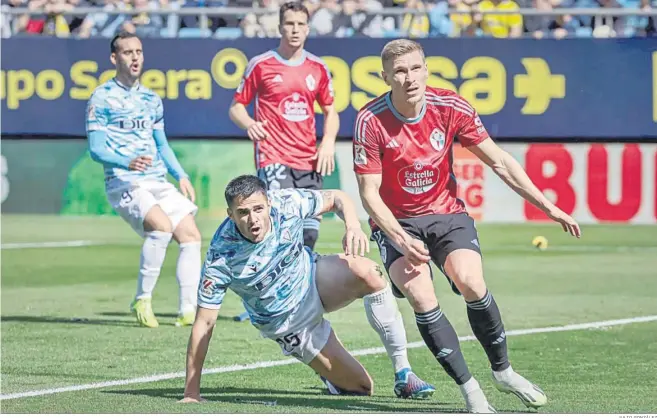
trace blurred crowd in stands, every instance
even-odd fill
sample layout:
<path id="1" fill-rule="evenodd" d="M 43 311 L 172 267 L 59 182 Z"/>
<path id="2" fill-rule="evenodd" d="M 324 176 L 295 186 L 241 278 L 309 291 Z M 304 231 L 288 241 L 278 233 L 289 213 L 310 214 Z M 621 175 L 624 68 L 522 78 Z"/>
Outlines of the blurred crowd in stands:
<path id="1" fill-rule="evenodd" d="M 599 38 L 656 36 L 656 16 L 588 16 L 565 14 L 541 16 L 515 14 L 493 15 L 484 13 L 491 10 L 537 9 L 546 11 L 573 8 L 618 8 L 638 10 L 652 10 L 657 7 L 657 0 L 360 0 L 309 0 L 304 2 L 311 13 L 310 22 L 311 36 L 332 37 L 408 37 L 415 38 L 438 37 L 485 37 L 508 38 L 527 37 L 542 38 L 593 37 Z M 82 38 L 97 37 L 110 37 L 120 30 L 132 31 L 143 37 L 213 37 L 223 39 L 243 37 L 258 38 L 278 36 L 278 9 L 283 0 L 20 0 L 2 0 L 1 37 L 39 35 Z M 269 9 L 272 13 L 210 16 L 202 24 L 198 16 L 175 14 L 177 9 L 207 7 L 219 8 L 227 6 L 248 8 L 257 7 Z M 65 13 L 78 7 L 94 7 L 99 11 L 79 17 Z M 385 15 L 385 8 L 397 8 L 414 9 L 417 13 Z M 172 13 L 156 14 L 152 13 L 130 14 L 131 9 L 157 9 Z M 7 10 L 18 7 L 33 10 L 33 14 L 8 14 Z M 125 14 L 109 14 L 108 10 L 125 11 Z M 468 12 L 463 14 L 453 13 L 454 10 Z"/>

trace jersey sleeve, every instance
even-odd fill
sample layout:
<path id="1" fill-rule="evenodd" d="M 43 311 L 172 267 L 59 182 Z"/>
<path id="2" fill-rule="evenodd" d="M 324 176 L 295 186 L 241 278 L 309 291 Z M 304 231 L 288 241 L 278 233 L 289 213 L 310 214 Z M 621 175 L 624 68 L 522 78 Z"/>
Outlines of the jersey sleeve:
<path id="1" fill-rule="evenodd" d="M 198 290 L 198 306 L 210 309 L 219 309 L 227 290 L 230 285 L 232 280 L 232 276 L 225 257 L 221 253 L 221 249 L 211 247 L 207 253 L 206 258 L 201 273 L 201 278 Z"/>
<path id="2" fill-rule="evenodd" d="M 356 120 L 353 136 L 353 153 L 354 171 L 358 174 L 377 174 L 382 172 L 381 158 L 382 152 L 379 141 L 377 139 L 376 131 L 372 120 L 373 116 L 370 111 L 365 110 L 358 113 Z"/>
<path id="3" fill-rule="evenodd" d="M 333 104 L 334 100 L 334 92 L 332 80 L 330 71 L 326 64 L 322 62 L 321 64 L 322 70 L 322 77 L 320 81 L 319 86 L 317 93 L 316 99 L 321 106 L 328 106 Z"/>
<path id="4" fill-rule="evenodd" d="M 104 97 L 101 90 L 97 90 L 92 95 L 87 103 L 86 114 L 86 130 L 87 134 L 94 131 L 105 131 L 109 122 L 108 109 Z"/>
<path id="5" fill-rule="evenodd" d="M 254 99 L 256 95 L 260 68 L 258 64 L 261 60 L 256 60 L 257 57 L 251 60 L 248 64 L 241 81 L 236 90 L 234 97 L 235 101 L 244 105 L 249 105 Z"/>
<path id="6" fill-rule="evenodd" d="M 318 217 L 323 207 L 323 197 L 319 191 L 307 189 L 281 189 L 270 192 L 270 199 L 273 206 L 283 213 L 289 214 L 304 219 Z"/>
<path id="7" fill-rule="evenodd" d="M 477 145 L 489 137 L 489 135 L 475 109 L 463 98 L 459 96 L 456 96 L 455 103 L 455 114 L 457 130 L 456 136 L 463 147 L 467 147 Z"/>
<path id="8" fill-rule="evenodd" d="M 154 119 L 153 130 L 160 130 L 164 131 L 164 112 L 162 99 L 157 95 L 155 95 L 155 115 Z"/>

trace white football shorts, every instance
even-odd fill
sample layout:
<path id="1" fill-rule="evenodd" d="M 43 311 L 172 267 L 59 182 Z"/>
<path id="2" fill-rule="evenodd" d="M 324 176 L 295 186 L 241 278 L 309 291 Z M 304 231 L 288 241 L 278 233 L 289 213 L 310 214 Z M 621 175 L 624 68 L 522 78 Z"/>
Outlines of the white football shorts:
<path id="1" fill-rule="evenodd" d="M 174 185 L 167 181 L 147 180 L 133 184 L 123 182 L 113 185 L 109 183 L 106 188 L 106 194 L 109 202 L 115 210 L 140 236 L 144 236 L 143 222 L 148 212 L 153 206 L 158 205 L 170 219 L 174 231 L 183 218 L 189 214 L 196 215 L 198 207 L 183 195 Z"/>

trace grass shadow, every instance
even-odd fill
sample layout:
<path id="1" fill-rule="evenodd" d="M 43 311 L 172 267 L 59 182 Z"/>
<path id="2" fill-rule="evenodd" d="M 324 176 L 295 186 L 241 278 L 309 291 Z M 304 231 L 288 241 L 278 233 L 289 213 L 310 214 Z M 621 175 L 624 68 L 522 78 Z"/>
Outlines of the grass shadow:
<path id="1" fill-rule="evenodd" d="M 351 411 L 355 413 L 380 412 L 387 412 L 426 413 L 430 412 L 451 413 L 460 413 L 465 412 L 461 406 L 460 402 L 448 403 L 429 400 L 417 401 L 407 401 L 395 400 L 391 404 L 388 397 L 376 397 L 340 396 L 328 395 L 324 389 L 312 388 L 302 391 L 272 389 L 233 387 L 224 387 L 220 388 L 204 388 L 202 397 L 209 402 L 221 402 L 233 404 L 246 404 L 281 407 L 326 409 L 344 412 Z M 156 389 L 118 390 L 106 391 L 106 393 L 164 398 L 174 402 L 182 399 L 182 389 L 164 388 Z"/>

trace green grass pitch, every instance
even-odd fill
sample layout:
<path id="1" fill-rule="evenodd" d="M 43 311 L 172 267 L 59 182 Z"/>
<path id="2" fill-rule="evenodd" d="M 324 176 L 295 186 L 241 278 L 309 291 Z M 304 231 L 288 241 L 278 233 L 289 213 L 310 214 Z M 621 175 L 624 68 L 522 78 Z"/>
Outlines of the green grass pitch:
<path id="1" fill-rule="evenodd" d="M 184 371 L 186 346 L 190 329 L 173 327 L 177 305 L 175 266 L 178 249 L 172 243 L 154 295 L 154 309 L 161 325 L 158 329 L 138 328 L 127 308 L 134 294 L 141 241 L 118 217 L 2 216 L 2 243 L 90 240 L 93 245 L 68 248 L 2 249 L 1 370 L 2 395 L 134 378 Z M 657 315 L 657 226 L 584 226 L 582 239 L 569 238 L 557 225 L 479 225 L 486 279 L 500 306 L 507 330 L 515 330 Z M 358 357 L 374 377 L 375 396 L 367 398 L 327 396 L 320 381 L 308 367 L 297 364 L 205 375 L 202 382 L 204 396 L 209 402 L 198 405 L 176 404 L 183 392 L 183 379 L 179 377 L 147 383 L 119 385 L 1 401 L 3 413 L 326 413 L 415 412 L 422 413 L 463 411 L 463 402 L 457 389 L 424 346 L 408 350 L 415 372 L 438 387 L 434 397 L 425 401 L 398 400 L 394 397 L 392 368 L 384 353 Z M 657 321 L 601 328 L 514 336 L 509 338 L 510 358 L 515 369 L 542 387 L 549 396 L 548 404 L 538 412 L 559 413 L 657 413 Z M 242 310 L 237 297 L 229 292 L 219 318 L 205 366 L 209 368 L 285 359 L 276 343 L 261 338 L 251 325 L 231 320 Z M 378 337 L 368 324 L 360 300 L 341 311 L 327 316 L 342 341 L 351 351 L 381 346 Z M 476 341 L 463 341 L 462 346 L 467 362 L 494 406 L 501 412 L 523 412 L 527 409 L 514 396 L 499 394 L 492 386 L 484 352 Z M 445 278 L 436 271 L 435 289 L 443 308 L 461 337 L 471 334 L 463 301 L 451 292 Z M 338 222 L 325 221 L 317 250 L 321 253 L 338 252 L 343 230 Z M 408 302 L 399 300 L 410 342 L 421 341 Z M 204 251 L 220 219 L 198 221 L 204 237 Z M 551 243 L 545 252 L 531 248 L 531 238 L 537 235 L 545 235 Z M 375 244 L 369 256 L 379 260 Z"/>

